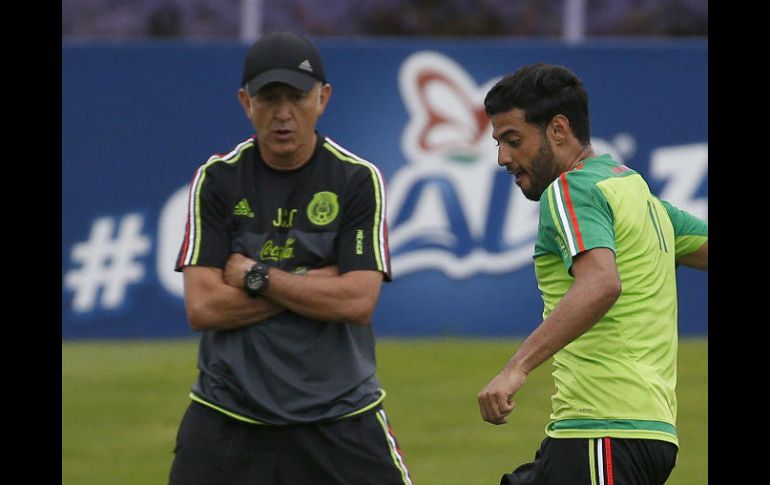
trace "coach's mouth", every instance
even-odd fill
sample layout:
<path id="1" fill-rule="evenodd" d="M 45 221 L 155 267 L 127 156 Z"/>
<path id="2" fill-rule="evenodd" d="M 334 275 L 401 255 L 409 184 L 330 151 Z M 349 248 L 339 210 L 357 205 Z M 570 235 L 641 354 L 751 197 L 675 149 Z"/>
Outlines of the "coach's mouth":
<path id="1" fill-rule="evenodd" d="M 278 140 L 285 140 L 291 137 L 293 133 L 293 131 L 288 129 L 275 129 L 277 130 L 273 130 L 273 133 Z"/>

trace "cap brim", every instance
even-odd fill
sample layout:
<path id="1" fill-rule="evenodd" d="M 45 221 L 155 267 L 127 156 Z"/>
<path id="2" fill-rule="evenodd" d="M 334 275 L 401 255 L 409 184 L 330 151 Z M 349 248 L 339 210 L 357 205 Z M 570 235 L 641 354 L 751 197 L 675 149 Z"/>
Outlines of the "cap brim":
<path id="1" fill-rule="evenodd" d="M 250 96 L 255 96 L 260 89 L 269 83 L 278 82 L 290 85 L 304 92 L 308 92 L 312 90 L 318 79 L 308 74 L 288 69 L 272 69 L 254 77 L 245 84 L 245 88 Z"/>

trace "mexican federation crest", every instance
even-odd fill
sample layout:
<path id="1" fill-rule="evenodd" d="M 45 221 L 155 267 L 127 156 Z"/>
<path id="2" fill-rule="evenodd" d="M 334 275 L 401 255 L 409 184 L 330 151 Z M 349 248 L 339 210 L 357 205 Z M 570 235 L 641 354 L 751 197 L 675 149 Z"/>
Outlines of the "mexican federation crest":
<path id="1" fill-rule="evenodd" d="M 337 195 L 333 192 L 323 191 L 315 194 L 307 207 L 307 215 L 309 220 L 316 225 L 323 226 L 328 224 L 335 220 L 339 212 L 339 207 Z"/>

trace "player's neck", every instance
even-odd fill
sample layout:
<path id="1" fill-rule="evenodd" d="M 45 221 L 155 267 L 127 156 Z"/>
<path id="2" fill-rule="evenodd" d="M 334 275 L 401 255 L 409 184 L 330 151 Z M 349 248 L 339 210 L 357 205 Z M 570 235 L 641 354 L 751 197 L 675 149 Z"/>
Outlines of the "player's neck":
<path id="1" fill-rule="evenodd" d="M 580 145 L 576 148 L 576 152 L 566 158 L 564 168 L 564 172 L 567 172 L 573 170 L 579 166 L 583 160 L 596 156 L 590 144 L 584 146 Z"/>

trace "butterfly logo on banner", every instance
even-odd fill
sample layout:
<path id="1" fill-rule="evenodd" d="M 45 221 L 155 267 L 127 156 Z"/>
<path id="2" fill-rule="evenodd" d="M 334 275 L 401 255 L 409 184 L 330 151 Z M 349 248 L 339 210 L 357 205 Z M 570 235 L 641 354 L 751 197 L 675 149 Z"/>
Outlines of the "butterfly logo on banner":
<path id="1" fill-rule="evenodd" d="M 515 186 L 510 176 L 497 166 L 495 145 L 491 137 L 491 128 L 483 106 L 484 97 L 497 78 L 479 86 L 462 67 L 446 56 L 437 52 L 423 51 L 409 56 L 400 67 L 399 86 L 409 117 L 403 133 L 401 148 L 408 163 L 394 174 L 389 183 L 390 246 L 394 273 L 400 275 L 436 268 L 453 278 L 465 278 L 480 272 L 499 273 L 511 271 L 530 263 L 537 226 L 538 204 L 528 201 Z"/>
<path id="2" fill-rule="evenodd" d="M 489 137 L 491 130 L 483 105 L 483 98 L 490 86 L 477 87 L 467 73 L 449 59 L 434 53 L 419 53 L 406 61 L 401 69 L 400 87 L 410 115 L 402 146 L 405 152 L 415 161 L 436 161 L 437 157 L 446 157 L 450 160 L 468 163 L 477 161 L 482 154 L 480 148 L 487 148 L 491 141 Z"/>

